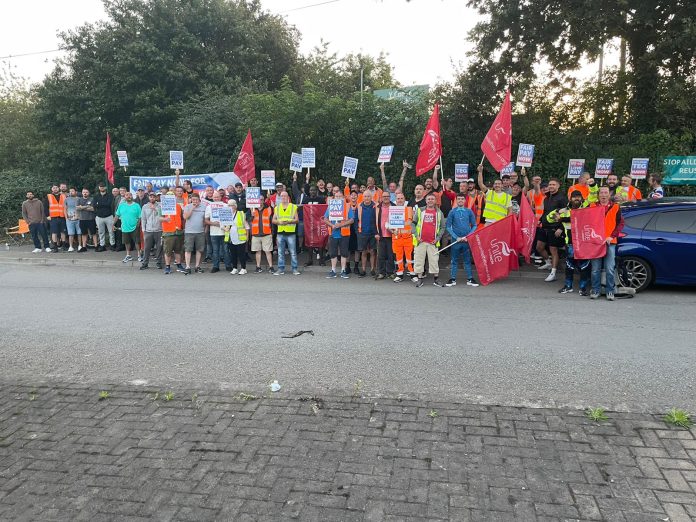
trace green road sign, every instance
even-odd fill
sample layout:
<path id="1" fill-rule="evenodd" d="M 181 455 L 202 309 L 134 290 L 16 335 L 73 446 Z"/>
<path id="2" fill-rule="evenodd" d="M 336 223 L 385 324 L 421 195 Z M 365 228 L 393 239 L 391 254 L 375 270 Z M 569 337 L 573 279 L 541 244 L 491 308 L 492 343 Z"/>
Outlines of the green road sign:
<path id="1" fill-rule="evenodd" d="M 664 177 L 662 184 L 667 185 L 696 185 L 696 156 L 670 156 L 663 159 Z"/>

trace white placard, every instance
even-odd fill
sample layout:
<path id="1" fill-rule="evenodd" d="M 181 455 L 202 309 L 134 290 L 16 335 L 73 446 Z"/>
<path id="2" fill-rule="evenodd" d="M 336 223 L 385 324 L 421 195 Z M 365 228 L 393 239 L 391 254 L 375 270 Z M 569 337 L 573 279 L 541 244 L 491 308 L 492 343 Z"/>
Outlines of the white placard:
<path id="1" fill-rule="evenodd" d="M 276 185 L 275 174 L 275 170 L 261 170 L 261 190 L 274 190 Z"/>
<path id="2" fill-rule="evenodd" d="M 170 151 L 170 169 L 178 169 L 183 170 L 184 164 L 183 151 Z"/>
<path id="3" fill-rule="evenodd" d="M 405 227 L 405 207 L 399 206 L 389 206 L 388 225 L 388 229 L 400 229 Z"/>
<path id="4" fill-rule="evenodd" d="M 460 182 L 468 180 L 469 176 L 469 164 L 455 164 L 455 182 Z"/>
<path id="5" fill-rule="evenodd" d="M 120 168 L 121 167 L 128 167 L 129 165 L 128 159 L 126 151 L 117 151 L 117 155 Z"/>
<path id="6" fill-rule="evenodd" d="M 296 172 L 301 172 L 303 167 L 303 159 L 302 155 L 298 153 L 292 152 L 291 155 L 290 166 L 290 170 Z"/>
<path id="7" fill-rule="evenodd" d="M 316 153 L 315 148 L 301 148 L 302 164 L 302 168 L 315 168 L 316 164 Z"/>
<path id="8" fill-rule="evenodd" d="M 358 163 L 358 159 L 345 156 L 342 168 L 341 175 L 343 177 L 354 179 L 356 175 L 357 171 Z"/>
<path id="9" fill-rule="evenodd" d="M 176 215 L 177 210 L 176 195 L 162 195 L 160 198 L 160 203 L 161 211 L 163 216 L 169 216 Z"/>
<path id="10" fill-rule="evenodd" d="M 393 154 L 394 146 L 382 146 L 379 153 L 377 163 L 389 163 Z"/>
<path id="11" fill-rule="evenodd" d="M 262 199 L 260 187 L 247 187 L 246 192 L 246 208 L 261 208 Z"/>

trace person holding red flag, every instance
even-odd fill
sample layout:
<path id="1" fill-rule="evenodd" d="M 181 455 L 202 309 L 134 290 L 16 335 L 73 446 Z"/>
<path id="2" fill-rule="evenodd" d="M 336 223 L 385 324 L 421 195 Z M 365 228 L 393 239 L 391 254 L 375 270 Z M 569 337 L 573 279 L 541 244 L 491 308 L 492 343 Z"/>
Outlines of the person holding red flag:
<path id="1" fill-rule="evenodd" d="M 617 240 L 624 226 L 624 222 L 619 205 L 611 201 L 609 187 L 603 185 L 599 190 L 599 202 L 591 206 L 596 207 L 603 207 L 605 214 L 605 232 L 606 254 L 602 257 L 591 260 L 591 278 L 592 288 L 590 296 L 591 299 L 596 299 L 600 296 L 601 286 L 601 273 L 603 265 L 606 275 L 606 280 L 605 291 L 607 300 L 613 301 L 615 292 L 615 253 Z"/>
<path id="2" fill-rule="evenodd" d="M 506 91 L 505 97 L 500 110 L 484 139 L 481 145 L 481 149 L 484 155 L 489 161 L 495 170 L 499 172 L 511 162 L 512 144 L 511 107 L 510 92 Z"/>
<path id="3" fill-rule="evenodd" d="M 112 159 L 111 152 L 110 136 L 107 131 L 106 141 L 105 154 L 105 170 L 107 174 L 107 178 L 110 184 L 114 186 L 114 164 Z"/>

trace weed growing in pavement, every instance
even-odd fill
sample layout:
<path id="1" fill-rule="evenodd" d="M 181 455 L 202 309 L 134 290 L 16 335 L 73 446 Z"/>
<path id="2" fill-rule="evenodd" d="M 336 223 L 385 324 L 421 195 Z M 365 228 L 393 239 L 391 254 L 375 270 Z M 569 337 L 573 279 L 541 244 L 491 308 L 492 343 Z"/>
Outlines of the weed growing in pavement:
<path id="1" fill-rule="evenodd" d="M 37 397 L 37 392 L 34 390 L 33 389 L 30 393 L 29 398 L 30 401 L 35 401 Z"/>
<path id="2" fill-rule="evenodd" d="M 595 408 L 588 407 L 585 412 L 585 416 L 589 419 L 596 422 L 607 420 L 609 419 L 605 414 L 605 409 L 600 407 Z"/>
<path id="3" fill-rule="evenodd" d="M 357 397 L 360 396 L 363 384 L 363 380 L 359 379 L 354 383 L 353 396 L 353 397 Z"/>
<path id="4" fill-rule="evenodd" d="M 432 409 L 431 409 L 428 415 L 432 418 L 435 418 L 439 416 L 438 412 L 436 410 Z"/>
<path id="5" fill-rule="evenodd" d="M 693 423 L 691 419 L 691 415 L 685 411 L 680 409 L 672 408 L 667 413 L 663 418 L 664 421 L 669 424 L 687 429 L 691 427 Z"/>
<path id="6" fill-rule="evenodd" d="M 106 391 L 100 391 L 99 394 L 99 399 L 100 401 L 103 400 L 110 398 L 111 396 L 110 392 Z"/>
<path id="7" fill-rule="evenodd" d="M 245 401 L 250 401 L 259 399 L 259 397 L 254 395 L 242 392 L 236 397 L 239 399 Z"/>
<path id="8" fill-rule="evenodd" d="M 171 401 L 174 397 L 174 393 L 170 391 L 168 391 L 163 395 L 163 399 L 166 401 Z"/>
<path id="9" fill-rule="evenodd" d="M 151 398 L 152 401 L 157 401 L 159 398 L 159 392 L 155 392 L 155 393 Z"/>

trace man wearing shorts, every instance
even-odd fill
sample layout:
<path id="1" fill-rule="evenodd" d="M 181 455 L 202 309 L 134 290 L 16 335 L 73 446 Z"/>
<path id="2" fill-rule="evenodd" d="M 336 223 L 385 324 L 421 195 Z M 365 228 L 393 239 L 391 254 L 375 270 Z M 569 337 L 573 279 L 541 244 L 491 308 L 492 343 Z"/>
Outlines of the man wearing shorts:
<path id="1" fill-rule="evenodd" d="M 342 219 L 338 221 L 330 219 L 329 209 L 326 210 L 323 219 L 331 232 L 329 238 L 328 244 L 331 263 L 331 270 L 325 278 L 337 278 L 336 269 L 338 256 L 340 255 L 341 270 L 340 277 L 347 280 L 349 277 L 346 270 L 349 257 L 349 249 L 350 229 L 354 219 L 354 214 L 348 202 L 343 199 L 343 214 Z"/>
<path id="2" fill-rule="evenodd" d="M 373 193 L 367 189 L 363 194 L 363 202 L 358 205 L 358 249 L 361 253 L 361 258 L 362 270 L 359 274 L 359 277 L 366 277 L 367 258 L 370 257 L 371 275 L 376 276 L 376 258 L 375 254 L 377 246 L 378 232 L 376 221 L 376 206 L 372 200 Z"/>
<path id="3" fill-rule="evenodd" d="M 551 269 L 550 273 L 544 281 L 551 282 L 556 280 L 556 273 L 559 260 L 559 254 L 558 249 L 565 246 L 565 236 L 563 226 L 561 223 L 550 222 L 547 218 L 550 213 L 556 211 L 560 211 L 568 206 L 568 200 L 566 196 L 560 189 L 560 181 L 556 178 L 551 178 L 548 183 L 548 192 L 543 202 L 543 212 L 541 222 L 542 226 L 537 231 L 537 250 L 542 257 L 546 260 L 544 264 L 537 269 L 542 270 Z"/>
<path id="4" fill-rule="evenodd" d="M 49 226 L 51 236 L 53 252 L 58 252 L 58 249 L 62 247 L 67 251 L 67 245 L 65 211 L 65 195 L 61 193 L 58 185 L 53 185 L 51 189 L 51 193 L 47 195 L 46 200 L 44 204 L 44 208 Z"/>
<path id="5" fill-rule="evenodd" d="M 273 273 L 273 267 L 272 252 L 273 248 L 272 231 L 272 223 L 273 209 L 266 205 L 266 200 L 261 197 L 261 209 L 251 209 L 251 215 L 252 223 L 251 230 L 252 234 L 251 245 L 251 250 L 255 253 L 256 263 L 256 268 L 255 273 L 262 273 L 263 269 L 261 268 L 262 256 L 262 252 L 264 253 L 268 264 L 268 273 Z"/>
<path id="6" fill-rule="evenodd" d="M 68 194 L 65 198 L 64 203 L 65 208 L 64 208 L 66 219 L 66 226 L 68 237 L 68 252 L 81 251 L 81 234 L 82 234 L 76 208 L 78 199 L 78 195 L 75 188 L 71 187 Z"/>
<path id="7" fill-rule="evenodd" d="M 78 248 L 78 252 L 86 252 L 89 235 L 91 235 L 95 252 L 98 245 L 96 221 L 96 214 L 94 204 L 94 199 L 87 188 L 83 188 L 81 197 L 77 201 L 77 216 L 79 220 L 79 228 L 82 233 L 82 245 Z"/>
<path id="8" fill-rule="evenodd" d="M 183 228 L 183 206 L 176 202 L 176 212 L 174 215 L 160 216 L 162 224 L 163 251 L 165 262 L 165 267 L 164 274 L 168 276 L 171 272 L 171 263 L 173 259 L 176 264 L 177 271 L 182 273 L 186 271 L 182 264 L 183 250 L 183 239 L 184 235 Z M 169 195 L 175 195 L 171 191 Z"/>
<path id="9" fill-rule="evenodd" d="M 125 247 L 126 255 L 123 260 L 124 264 L 133 261 L 131 254 L 131 241 L 138 251 L 140 248 L 140 234 L 139 225 L 141 214 L 141 208 L 139 204 L 134 201 L 133 196 L 131 192 L 126 192 L 122 201 L 120 202 L 115 214 L 117 219 L 121 221 L 121 229 L 122 243 Z"/>
<path id="10" fill-rule="evenodd" d="M 195 252 L 195 273 L 202 273 L 205 271 L 200 267 L 205 249 L 205 206 L 201 204 L 201 200 L 199 194 L 195 192 L 190 197 L 190 202 L 184 208 L 184 217 L 185 221 L 184 236 L 184 247 L 186 267 L 184 271 L 185 275 L 190 275 L 192 271 L 190 264 L 192 253 Z"/>

